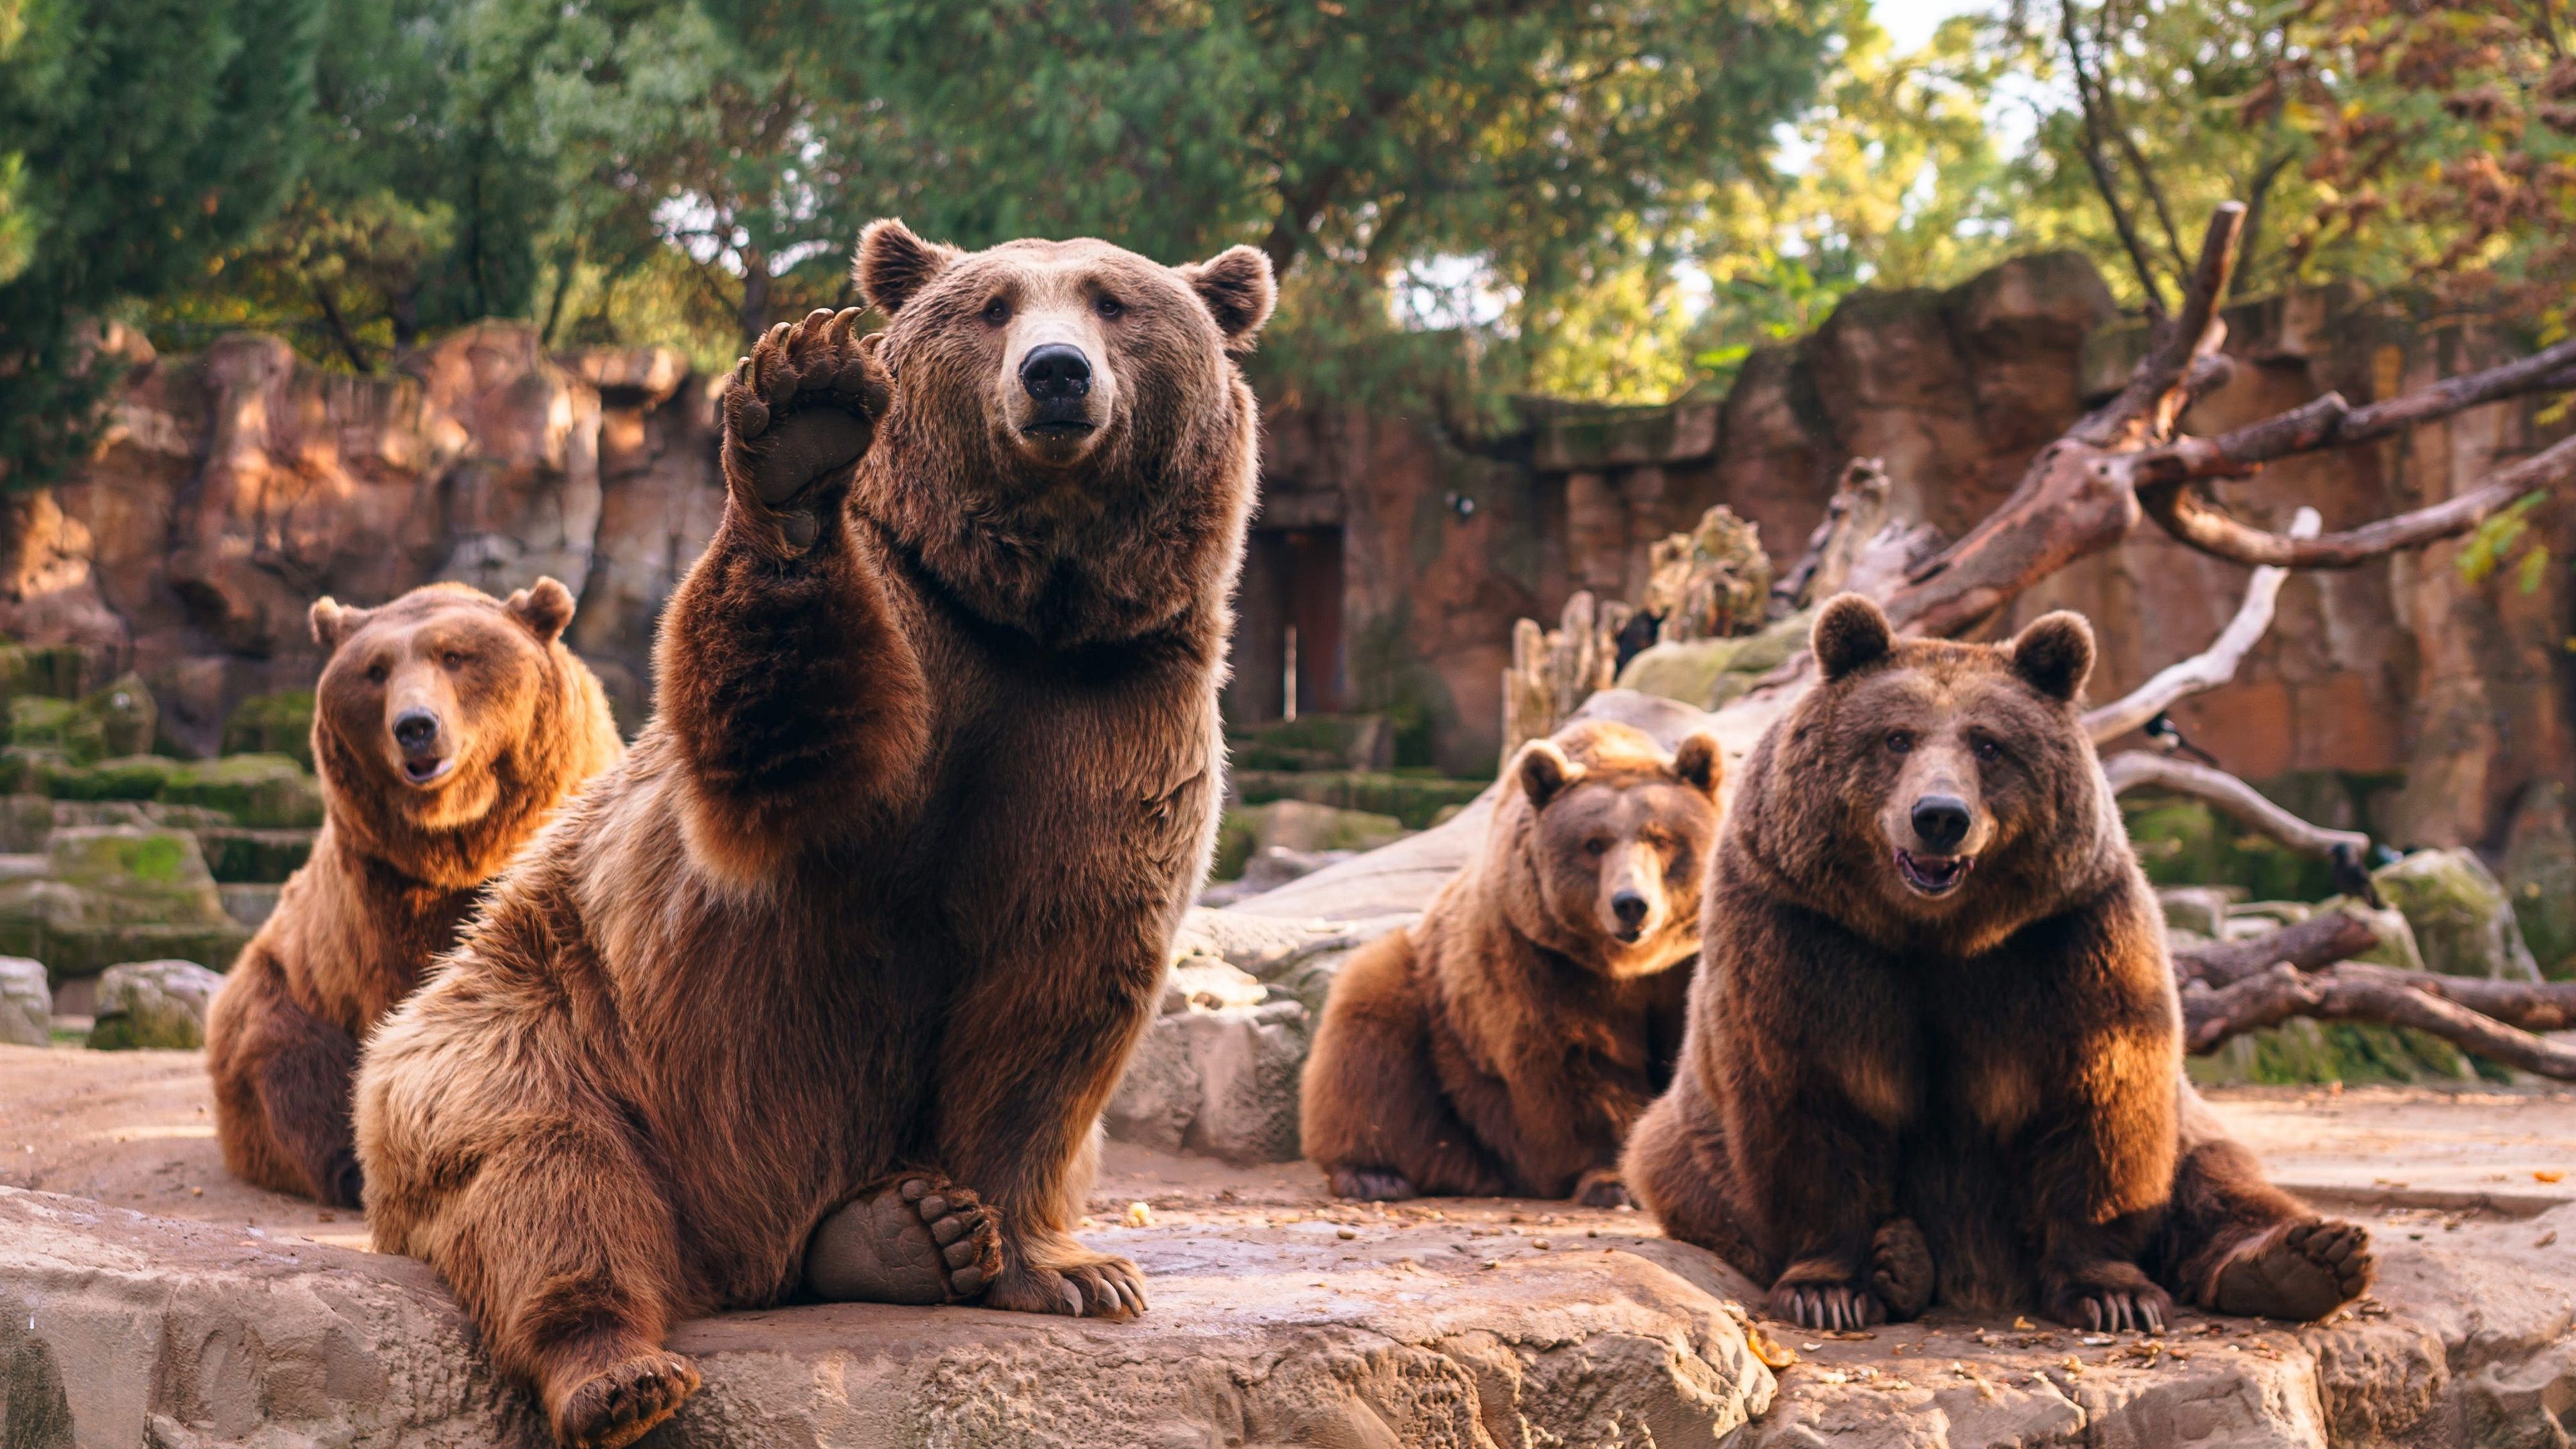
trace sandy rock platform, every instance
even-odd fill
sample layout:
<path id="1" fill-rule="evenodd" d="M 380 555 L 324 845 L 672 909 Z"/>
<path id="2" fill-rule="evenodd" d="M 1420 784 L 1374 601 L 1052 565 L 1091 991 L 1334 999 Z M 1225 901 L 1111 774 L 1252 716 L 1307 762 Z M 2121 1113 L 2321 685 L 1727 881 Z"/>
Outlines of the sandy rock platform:
<path id="1" fill-rule="evenodd" d="M 2386 1268 L 2376 1298 L 2318 1328 L 2188 1318 L 2167 1336 L 2089 1335 L 1946 1315 L 1868 1335 L 1819 1336 L 1747 1319 L 1751 1287 L 1700 1252 L 1661 1240 L 1639 1215 L 1504 1200 L 1365 1207 L 1330 1202 L 1302 1167 L 1245 1168 L 1115 1146 L 1085 1236 L 1133 1255 L 1149 1270 L 1152 1313 L 1129 1326 L 974 1311 L 810 1305 L 688 1324 L 675 1345 L 698 1358 L 708 1387 L 646 1446 L 1420 1446 L 1924 1445 L 2566 1445 L 2576 1420 L 2576 1180 L 2576 1120 L 2567 1094 L 2231 1093 L 2220 1104 L 2289 1179 L 2317 1188 L 2376 1227 Z M 231 1183 L 215 1158 L 196 1055 L 0 1048 L 0 1442 L 10 1449 L 542 1445 L 519 1395 L 484 1368 L 462 1316 L 419 1264 L 363 1252 L 363 1223 Z"/>

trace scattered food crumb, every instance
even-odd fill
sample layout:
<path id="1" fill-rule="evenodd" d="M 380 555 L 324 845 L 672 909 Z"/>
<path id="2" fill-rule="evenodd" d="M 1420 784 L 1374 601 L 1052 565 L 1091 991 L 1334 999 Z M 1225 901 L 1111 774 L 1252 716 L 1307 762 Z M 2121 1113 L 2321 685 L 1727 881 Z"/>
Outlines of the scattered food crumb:
<path id="1" fill-rule="evenodd" d="M 1126 1208 L 1124 1218 L 1127 1225 L 1136 1228 L 1146 1228 L 1154 1226 L 1155 1218 L 1150 1205 L 1143 1200 L 1131 1201 Z M 1342 1236 L 1351 1236 L 1347 1232 Z"/>
<path id="2" fill-rule="evenodd" d="M 1357 1237 L 1356 1231 L 1349 1227 L 1342 1227 L 1336 1230 L 1336 1238 L 1343 1240 L 1351 1240 Z"/>
<path id="3" fill-rule="evenodd" d="M 2537 1181 L 2548 1184 L 2554 1184 L 2563 1180 L 2565 1174 L 2563 1170 L 2551 1169 L 2535 1169 L 2532 1174 Z"/>

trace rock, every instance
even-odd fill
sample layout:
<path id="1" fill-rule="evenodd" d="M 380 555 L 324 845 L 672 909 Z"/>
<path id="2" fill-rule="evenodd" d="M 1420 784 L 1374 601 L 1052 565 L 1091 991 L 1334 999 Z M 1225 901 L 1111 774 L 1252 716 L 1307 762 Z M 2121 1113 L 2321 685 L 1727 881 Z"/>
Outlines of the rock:
<path id="1" fill-rule="evenodd" d="M 193 962 L 182 960 L 161 960 L 113 965 L 100 975 L 96 988 L 95 1021 L 87 1043 L 91 1048 L 106 1050 L 155 1049 L 193 1049 L 203 1046 L 207 1013 L 215 992 L 221 988 L 224 977 Z"/>
<path id="2" fill-rule="evenodd" d="M 1715 1444 L 1770 1410 L 1780 1385 L 1754 1352 L 1730 1281 L 1701 1267 L 1675 1272 L 1659 1243 L 1622 1236 L 1613 1252 L 1498 1252 L 1494 1269 L 1449 1247 L 1457 1233 L 1422 1228 L 1346 1242 L 1322 1222 L 1264 1232 L 1236 1225 L 1088 1231 L 1085 1241 L 1135 1258 L 1147 1271 L 1152 1310 L 1129 1325 L 982 1310 L 819 1305 L 726 1315 L 677 1327 L 671 1347 L 693 1358 L 705 1386 L 651 1442 L 669 1449 L 887 1445 L 1091 1449 L 1095 1446 L 1422 1446 Z M 0 1188 L 1 1443 L 37 1449 L 151 1444 L 163 1449 L 280 1449 L 310 1445 L 436 1445 L 443 1449 L 535 1449 L 548 1442 L 524 1392 L 494 1375 L 462 1313 L 421 1264 L 223 1227 L 182 1224 L 52 1195 Z"/>
<path id="3" fill-rule="evenodd" d="M 43 959 L 57 987 L 68 978 L 93 974 L 115 962 L 178 957 L 204 965 L 227 966 L 250 932 L 227 914 L 192 834 L 150 826 L 60 827 L 51 833 L 43 878 L 0 880 L 0 951 Z"/>
<path id="4" fill-rule="evenodd" d="M 318 829 L 324 816 L 319 782 L 290 756 L 271 754 L 233 755 L 191 764 L 173 776 L 159 798 L 168 804 L 200 806 L 223 812 L 237 826 L 265 829 Z"/>
<path id="5" fill-rule="evenodd" d="M 1214 1011 L 1225 1008 L 1258 1006 L 1268 1000 L 1268 988 L 1256 978 L 1219 958 L 1193 957 L 1175 964 L 1167 976 L 1161 1011 L 1167 1015 L 1191 1009 Z"/>
<path id="6" fill-rule="evenodd" d="M 1293 1160 L 1298 1154 L 1298 1081 L 1311 1039 L 1309 1010 L 1296 999 L 1256 1005 L 1187 1008 L 1155 1019 L 1103 1117 L 1111 1137 L 1169 1150 L 1180 1148 L 1240 1163 Z"/>
<path id="7" fill-rule="evenodd" d="M 254 829 L 223 827 L 194 831 L 212 877 L 220 883 L 281 883 L 309 859 L 318 832 L 311 830 Z"/>
<path id="8" fill-rule="evenodd" d="M 2572 828 L 2567 786 L 2559 780 L 2541 779 L 2527 787 L 2509 826 L 2501 867 L 2502 880 L 2526 942 L 2545 975 L 2576 975 L 2576 828 Z"/>
<path id="9" fill-rule="evenodd" d="M 1691 531 L 1667 536 L 1649 548 L 1647 581 L 1639 597 L 1638 609 L 1661 620 L 1654 638 L 1668 643 L 1751 634 L 1764 623 L 1774 570 L 1755 529 L 1723 504 L 1709 508 Z"/>
<path id="10" fill-rule="evenodd" d="M 226 913 L 245 927 L 255 931 L 273 914 L 279 901 L 283 885 L 267 882 L 218 883 L 218 891 Z"/>
<path id="11" fill-rule="evenodd" d="M 2226 887 L 2187 886 L 2159 888 L 2156 892 L 2168 930 L 2190 931 L 2205 939 L 2217 939 L 2222 936 L 2230 907 L 2237 893 Z"/>
<path id="12" fill-rule="evenodd" d="M 1263 806 L 1250 807 L 1246 813 L 1260 812 L 1254 840 L 1260 848 L 1278 847 L 1293 851 L 1368 850 L 1391 843 L 1409 833 L 1400 821 L 1389 815 L 1313 803 L 1297 799 L 1282 799 Z"/>
<path id="13" fill-rule="evenodd" d="M 278 691 L 246 698 L 234 707 L 224 726 L 221 749 L 222 754 L 268 753 L 290 756 L 306 770 L 312 770 L 311 733 L 315 708 L 315 692 L 311 689 Z"/>
<path id="14" fill-rule="evenodd" d="M 2427 968 L 2448 974 L 2529 981 L 2539 979 L 2538 968 L 2522 937 L 2505 890 L 2474 853 L 2464 848 L 2418 851 L 2373 873 L 2373 878 L 2384 898 L 2407 918 Z"/>
<path id="15" fill-rule="evenodd" d="M 51 1042 L 52 996 L 43 963 L 26 957 L 0 956 L 0 1043 L 45 1047 Z"/>
<path id="16" fill-rule="evenodd" d="M 76 701 L 28 694 L 9 699 L 9 742 L 16 746 L 55 750 L 74 762 L 85 763 L 106 757 L 139 754 L 152 747 L 159 713 L 152 694 L 140 678 L 129 674 Z"/>
<path id="17" fill-rule="evenodd" d="M 1753 683 L 1803 649 L 1812 623 L 1812 612 L 1802 612 L 1773 621 L 1751 635 L 1728 639 L 1700 639 L 1678 643 L 1657 643 L 1633 657 L 1619 675 L 1619 687 L 1714 710 L 1745 692 Z"/>

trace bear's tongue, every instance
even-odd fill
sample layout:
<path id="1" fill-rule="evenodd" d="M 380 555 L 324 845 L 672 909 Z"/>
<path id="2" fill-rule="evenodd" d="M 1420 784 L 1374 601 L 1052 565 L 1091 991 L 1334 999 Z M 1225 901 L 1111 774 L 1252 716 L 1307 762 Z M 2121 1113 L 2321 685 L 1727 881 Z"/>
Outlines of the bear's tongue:
<path id="1" fill-rule="evenodd" d="M 452 765 L 452 758 L 443 756 L 405 756 L 402 762 L 402 771 L 408 781 L 416 785 L 428 784 L 443 776 Z"/>
<path id="2" fill-rule="evenodd" d="M 1910 887 L 1920 893 L 1937 896 L 1954 889 L 1964 878 L 1973 863 L 1973 856 L 1930 857 L 1918 856 L 1900 849 L 1895 853 L 1898 871 Z"/>

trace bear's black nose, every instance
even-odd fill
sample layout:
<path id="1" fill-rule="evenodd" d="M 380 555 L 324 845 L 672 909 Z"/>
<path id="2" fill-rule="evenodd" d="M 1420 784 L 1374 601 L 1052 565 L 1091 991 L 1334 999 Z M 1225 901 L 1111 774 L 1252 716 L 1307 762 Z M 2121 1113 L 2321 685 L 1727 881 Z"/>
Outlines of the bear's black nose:
<path id="1" fill-rule="evenodd" d="M 418 752 L 436 740 L 440 727 L 438 717 L 429 710 L 418 708 L 406 709 L 398 715 L 392 725 L 392 732 L 398 744 L 406 751 Z"/>
<path id="2" fill-rule="evenodd" d="M 1092 368 L 1081 349 L 1062 343 L 1050 343 L 1034 348 L 1026 355 L 1020 368 L 1020 378 L 1027 393 L 1038 402 L 1052 402 L 1085 397 L 1089 389 Z"/>
<path id="3" fill-rule="evenodd" d="M 1967 803 L 1954 797 L 1933 795 L 1919 798 L 1911 810 L 1911 824 L 1921 843 L 1934 853 L 1950 853 L 1965 839 L 1971 825 L 1971 813 Z"/>
<path id="4" fill-rule="evenodd" d="M 1632 890 L 1623 890 L 1614 895 L 1611 903 L 1614 914 L 1624 928 L 1633 931 L 1641 924 L 1648 912 L 1649 904 L 1641 894 Z"/>

